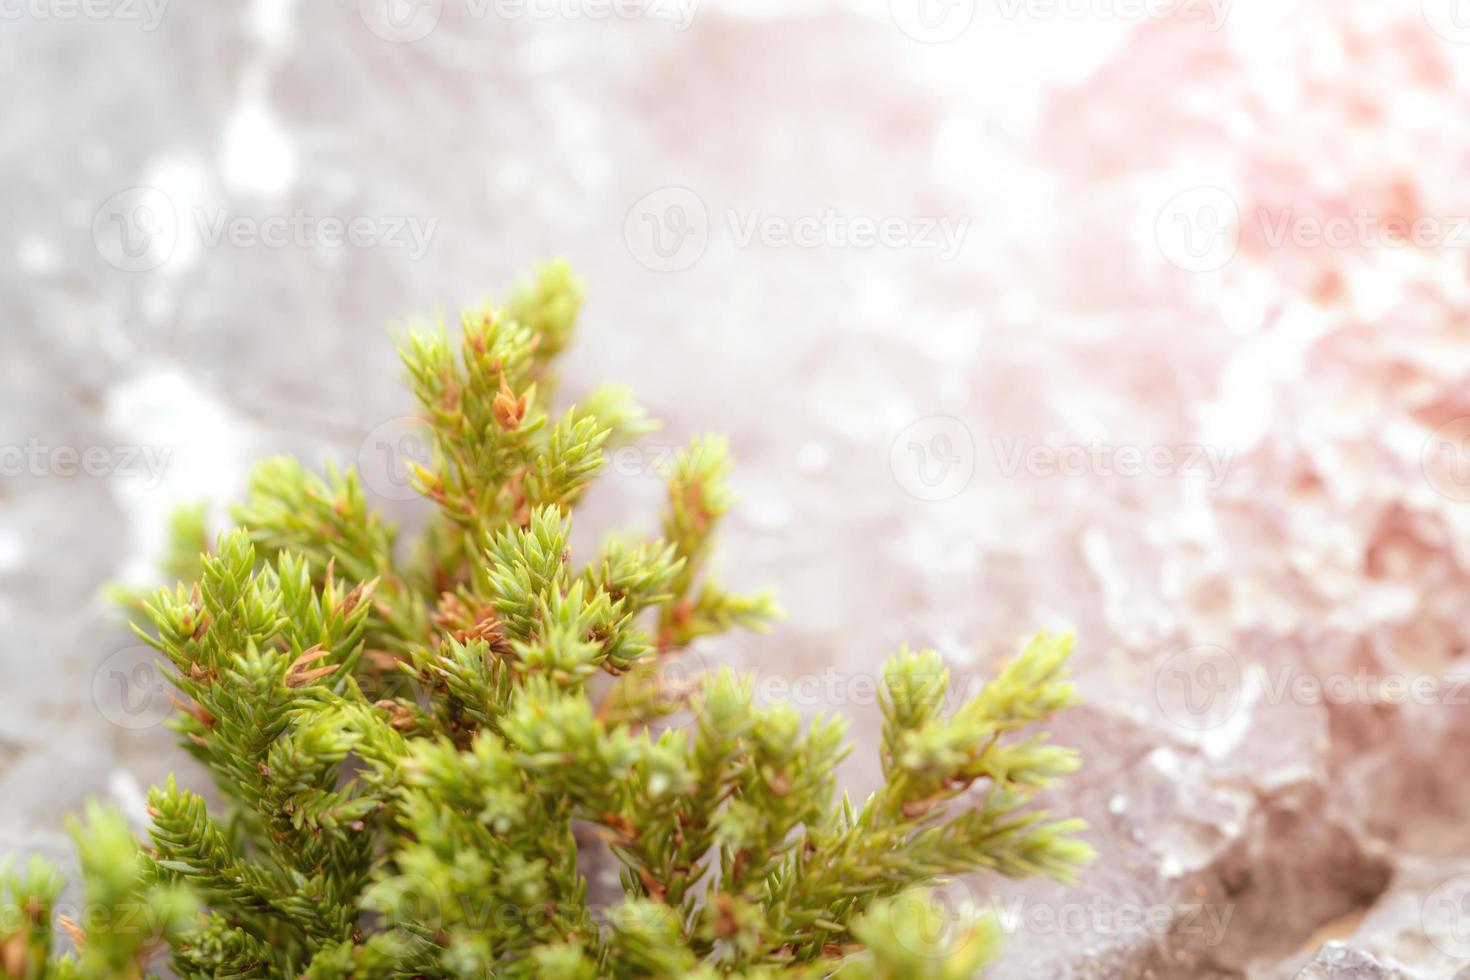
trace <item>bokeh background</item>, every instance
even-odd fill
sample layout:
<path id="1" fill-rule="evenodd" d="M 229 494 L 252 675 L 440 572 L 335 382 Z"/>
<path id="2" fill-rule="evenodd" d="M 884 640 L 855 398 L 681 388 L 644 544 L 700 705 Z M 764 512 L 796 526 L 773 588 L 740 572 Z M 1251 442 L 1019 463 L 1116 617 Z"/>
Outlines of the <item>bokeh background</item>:
<path id="1" fill-rule="evenodd" d="M 534 259 L 565 254 L 586 280 L 588 301 L 564 380 L 568 397 L 606 379 L 630 382 L 665 430 L 603 477 L 583 524 L 654 526 L 660 454 L 702 430 L 730 433 L 743 499 L 728 521 L 719 564 L 732 587 L 775 586 L 790 616 L 769 636 L 711 643 L 697 657 L 758 670 L 769 695 L 853 716 L 859 747 L 843 774 L 856 795 L 876 782 L 873 676 L 902 643 L 938 648 L 970 689 L 1036 628 L 1075 628 L 1077 674 L 1089 701 L 1054 728 L 1086 753 L 1086 766 L 1050 803 L 1088 818 L 1101 860 L 1073 886 L 961 881 L 949 894 L 1000 912 L 1013 937 L 996 977 L 1470 977 L 1470 665 L 1465 658 L 1470 577 L 1470 181 L 1470 5 L 1458 0 L 361 0 L 0 0 L 5 192 L 0 197 L 0 560 L 0 849 L 70 855 L 61 820 L 94 795 L 141 815 L 143 788 L 173 768 L 200 784 L 159 723 L 167 707 L 146 659 L 99 593 L 107 581 L 148 582 L 172 505 L 206 497 L 220 522 L 257 456 L 281 452 L 364 464 L 381 506 L 411 525 L 417 512 L 400 491 L 406 397 L 392 327 L 495 294 Z"/>

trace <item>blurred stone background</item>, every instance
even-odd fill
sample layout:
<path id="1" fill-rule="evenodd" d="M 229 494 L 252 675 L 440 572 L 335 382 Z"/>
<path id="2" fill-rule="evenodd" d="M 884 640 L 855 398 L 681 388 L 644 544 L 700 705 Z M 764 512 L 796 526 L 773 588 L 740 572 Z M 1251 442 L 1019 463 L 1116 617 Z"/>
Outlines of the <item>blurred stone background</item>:
<path id="1" fill-rule="evenodd" d="M 1074 886 L 959 882 L 951 895 L 999 911 L 1013 936 L 996 978 L 1470 977 L 1470 665 L 1466 659 L 1470 501 L 1470 185 L 1466 185 L 1470 12 L 1457 0 L 867 0 L 854 3 L 746 0 L 252 0 L 5 0 L 0 3 L 0 71 L 7 93 L 0 211 L 0 657 L 7 681 L 0 723 L 0 849 L 69 854 L 61 820 L 93 795 L 140 813 L 142 788 L 176 767 L 198 785 L 165 731 L 146 660 L 98 593 L 108 580 L 146 581 L 174 502 L 237 497 L 252 459 L 275 451 L 366 464 L 385 509 L 414 521 L 392 472 L 407 401 L 390 327 L 494 293 L 534 258 L 566 254 L 588 283 L 582 333 L 566 367 L 568 397 L 602 379 L 629 381 L 665 427 L 646 454 L 611 466 L 590 505 L 597 524 L 654 524 L 659 452 L 707 429 L 731 434 L 742 493 L 720 554 L 732 586 L 775 585 L 790 617 L 771 636 L 713 643 L 699 657 L 758 670 L 773 695 L 853 716 L 859 746 L 845 773 L 856 795 L 876 781 L 873 674 L 901 643 L 938 647 L 970 687 L 1037 627 L 1077 629 L 1077 673 L 1090 702 L 1056 727 L 1087 759 L 1054 808 L 1087 816 L 1102 860 Z"/>

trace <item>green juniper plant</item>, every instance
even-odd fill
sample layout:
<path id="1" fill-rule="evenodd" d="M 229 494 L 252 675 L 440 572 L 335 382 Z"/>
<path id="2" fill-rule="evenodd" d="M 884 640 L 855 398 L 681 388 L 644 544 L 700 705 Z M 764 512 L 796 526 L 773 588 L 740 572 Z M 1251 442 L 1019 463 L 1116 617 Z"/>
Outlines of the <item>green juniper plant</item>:
<path id="1" fill-rule="evenodd" d="M 582 289 L 560 261 L 521 281 L 505 306 L 467 309 L 453 340 L 443 328 L 411 334 L 401 351 L 434 454 L 411 468 L 414 487 L 437 506 L 412 543 L 370 506 L 360 475 L 348 469 L 314 475 L 289 458 L 263 462 L 233 516 L 238 526 L 210 541 L 202 508 L 178 513 L 165 570 L 180 583 L 137 601 L 143 635 L 157 650 L 179 709 L 170 723 L 217 786 L 218 806 L 169 780 L 148 794 L 149 843 L 139 844 L 120 816 L 94 809 L 76 829 L 87 913 L 80 921 L 52 915 L 61 880 L 43 863 L 6 875 L 0 969 L 7 978 L 141 978 L 165 946 L 180 978 L 803 977 L 973 977 L 999 948 L 999 925 L 984 916 L 951 923 L 921 890 L 952 875 L 983 871 L 1064 878 L 1091 856 L 1075 821 L 1052 822 L 1031 804 L 1034 793 L 1077 766 L 1076 753 L 1023 732 L 1076 699 L 1065 673 L 1071 638 L 1038 636 L 971 699 L 947 707 L 948 673 L 934 652 L 900 652 L 883 670 L 882 786 L 860 805 L 839 794 L 834 770 L 848 750 L 842 721 L 755 703 L 752 681 L 725 669 L 672 683 L 662 668 L 691 643 L 734 627 L 761 628 L 778 613 L 770 597 L 726 592 L 708 570 L 716 528 L 732 503 L 725 441 L 700 437 L 667 466 L 667 504 L 659 541 L 612 538 L 584 565 L 569 553 L 570 516 L 611 449 L 652 428 L 624 389 L 605 386 L 560 413 L 552 408 L 555 357 L 571 340 Z M 601 860 L 621 870 L 614 900 L 603 901 L 592 871 Z M 67 933 L 75 952 L 49 959 L 53 924 Z"/>

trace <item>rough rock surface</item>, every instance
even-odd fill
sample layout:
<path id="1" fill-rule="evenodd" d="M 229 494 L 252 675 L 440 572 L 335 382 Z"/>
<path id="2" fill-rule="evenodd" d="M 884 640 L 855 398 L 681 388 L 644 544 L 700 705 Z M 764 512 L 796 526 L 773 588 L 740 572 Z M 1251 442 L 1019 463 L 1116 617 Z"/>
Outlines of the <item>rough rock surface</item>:
<path id="1" fill-rule="evenodd" d="M 1400 971 L 1385 965 L 1367 953 L 1337 941 L 1325 943 L 1309 965 L 1296 975 L 1296 980 L 1402 980 L 1406 975 Z"/>
<path id="2" fill-rule="evenodd" d="M 138 809 L 139 788 L 178 765 L 129 640 L 97 597 L 102 581 L 142 575 L 170 502 L 236 494 L 251 459 L 269 451 L 357 459 L 407 407 L 386 322 L 480 296 L 534 256 L 565 252 L 590 281 L 583 342 L 568 365 L 572 391 L 608 376 L 635 384 L 675 445 L 703 428 L 732 433 L 743 493 L 722 556 L 731 583 L 777 585 L 791 618 L 770 638 L 717 643 L 704 654 L 781 678 L 827 678 L 801 707 L 851 713 L 863 744 L 846 774 L 857 793 L 876 780 L 871 674 L 901 642 L 939 647 L 967 684 L 1037 626 L 1075 626 L 1087 706 L 1057 726 L 1088 758 L 1054 809 L 1086 816 L 1103 859 L 1076 884 L 969 882 L 953 894 L 997 909 L 1014 933 L 998 978 L 1449 977 L 1470 966 L 1470 918 L 1455 863 L 1470 855 L 1470 719 L 1465 604 L 1470 588 L 1470 510 L 1463 419 L 1470 415 L 1470 288 L 1465 249 L 1469 38 L 1446 1 L 1319 0 L 1160 5 L 959 2 L 924 20 L 909 2 L 653 4 L 692 20 L 475 17 L 465 0 L 424 5 L 439 21 L 385 20 L 376 2 L 129 5 L 137 17 L 62 17 L 63 3 L 37 0 L 0 29 L 0 70 L 9 93 L 0 215 L 0 447 L 0 656 L 9 686 L 0 722 L 0 847 L 67 852 L 59 820 L 92 794 Z M 647 522 L 658 489 L 637 461 L 609 475 L 591 504 L 600 520 Z M 322 219 L 368 218 L 366 244 L 324 246 Z M 61 447 L 106 450 L 105 472 L 75 475 Z M 898 243 L 863 244 L 854 223 L 887 220 Z M 389 483 L 383 506 L 413 520 Z"/>

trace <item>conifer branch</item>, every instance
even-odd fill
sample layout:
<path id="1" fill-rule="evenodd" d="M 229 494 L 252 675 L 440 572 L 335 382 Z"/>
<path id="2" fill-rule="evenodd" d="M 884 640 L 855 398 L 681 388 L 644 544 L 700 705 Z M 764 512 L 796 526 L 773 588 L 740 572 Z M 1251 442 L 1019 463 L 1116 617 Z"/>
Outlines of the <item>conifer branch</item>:
<path id="1" fill-rule="evenodd" d="M 902 651 L 886 665 L 881 686 L 883 785 L 859 807 L 838 791 L 837 768 L 850 750 L 843 720 L 757 704 L 751 682 L 727 669 L 672 682 L 658 671 L 685 646 L 736 627 L 761 630 L 780 613 L 769 595 L 726 593 L 711 569 L 720 522 L 734 504 L 726 440 L 698 437 L 672 461 L 660 540 L 611 539 L 591 558 L 571 554 L 571 519 L 610 451 L 654 427 L 624 389 L 609 385 L 558 411 L 555 359 L 571 340 L 583 292 L 565 263 L 549 263 L 517 284 L 504 308 L 487 303 L 464 312 L 455 338 L 442 327 L 410 334 L 401 352 L 433 455 L 412 477 L 437 513 L 410 541 L 372 508 L 356 472 L 329 468 L 320 476 L 285 458 L 258 466 L 230 529 L 210 541 L 199 506 L 176 515 L 164 570 L 176 584 L 130 601 L 174 688 L 174 728 L 217 785 L 221 807 L 169 780 L 149 794 L 151 849 L 142 849 L 120 816 L 93 808 L 75 829 L 88 904 L 107 913 L 90 923 L 52 920 L 60 879 L 42 862 L 4 876 L 0 976 L 11 979 L 140 977 L 166 945 L 178 977 L 432 978 L 531 977 L 970 977 L 998 952 L 998 927 L 984 918 L 946 930 L 922 888 L 960 873 L 1066 878 L 1092 857 L 1075 820 L 1053 820 L 1031 805 L 1035 793 L 1077 768 L 1078 756 L 1034 729 L 1077 700 L 1065 673 L 1072 637 L 1038 636 L 973 697 L 946 711 L 951 678 L 935 653 Z M 587 864 L 617 861 L 623 896 L 609 908 L 593 902 Z M 149 929 L 108 928 L 130 908 L 144 911 Z M 687 712 L 688 726 L 659 726 L 672 712 Z M 52 958 L 58 930 L 75 952 Z"/>

